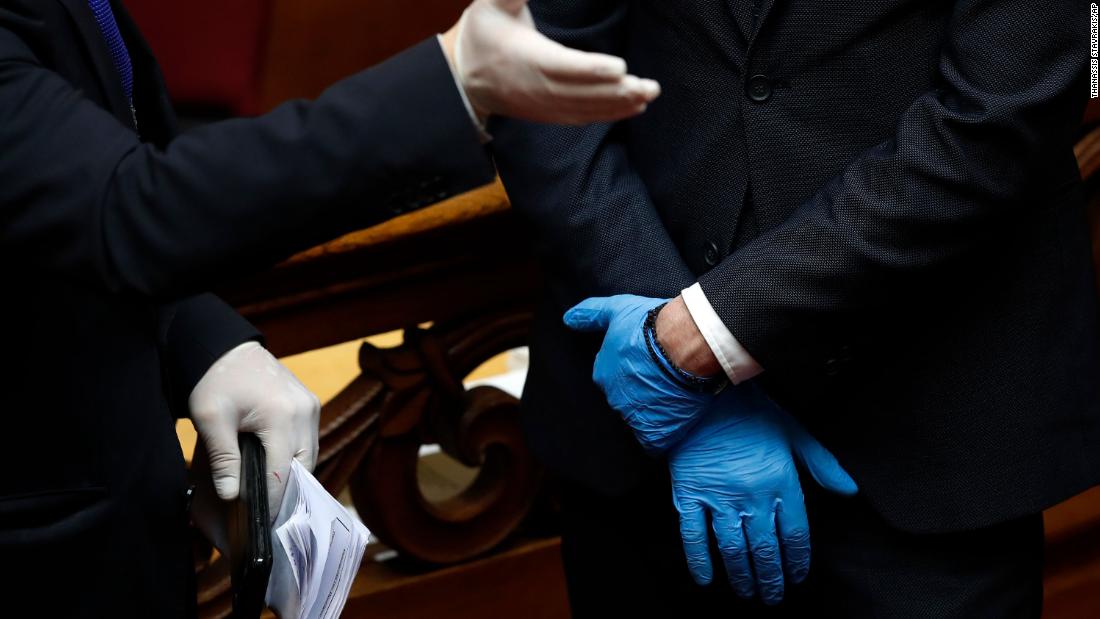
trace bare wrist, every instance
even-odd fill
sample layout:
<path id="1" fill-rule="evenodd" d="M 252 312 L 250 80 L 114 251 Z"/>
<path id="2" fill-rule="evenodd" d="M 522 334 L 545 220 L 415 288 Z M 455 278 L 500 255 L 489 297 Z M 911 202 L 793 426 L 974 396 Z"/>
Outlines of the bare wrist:
<path id="1" fill-rule="evenodd" d="M 707 377 L 720 374 L 722 369 L 717 359 L 696 325 L 682 298 L 678 296 L 666 305 L 657 316 L 655 329 L 658 340 L 668 355 L 670 361 L 678 367 L 698 376 Z"/>
<path id="2" fill-rule="evenodd" d="M 471 110 L 477 118 L 479 126 L 484 127 L 488 119 L 489 113 L 479 107 L 470 96 L 464 79 L 459 67 L 457 47 L 462 22 L 461 20 L 440 36 L 443 52 L 459 86 L 463 90 L 465 99 L 469 102 Z"/>
<path id="3" fill-rule="evenodd" d="M 459 22 L 457 22 L 440 36 L 444 54 L 449 64 L 453 70 L 457 68 L 456 50 L 456 46 L 459 27 Z"/>

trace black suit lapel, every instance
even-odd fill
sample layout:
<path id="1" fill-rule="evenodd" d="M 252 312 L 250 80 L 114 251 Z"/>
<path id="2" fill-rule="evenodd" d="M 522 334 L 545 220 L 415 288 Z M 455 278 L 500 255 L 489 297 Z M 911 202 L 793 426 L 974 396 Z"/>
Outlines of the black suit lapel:
<path id="1" fill-rule="evenodd" d="M 751 4 L 750 17 L 750 27 L 748 39 L 750 48 L 753 43 L 763 24 L 766 20 L 774 5 L 774 0 L 747 0 L 747 3 Z"/>
<path id="2" fill-rule="evenodd" d="M 68 11 L 82 37 L 85 50 L 94 66 L 96 75 L 109 105 L 109 110 L 127 127 L 132 127 L 132 121 L 129 103 L 126 99 L 118 72 L 113 63 L 109 50 L 86 0 L 58 0 Z"/>
<path id="3" fill-rule="evenodd" d="M 732 14 L 746 42 L 746 47 L 750 47 L 774 5 L 774 0 L 727 0 Z"/>
<path id="4" fill-rule="evenodd" d="M 727 0 L 727 4 L 734 21 L 738 28 L 741 39 L 746 48 L 752 34 L 753 27 L 751 13 L 752 6 L 760 0 Z"/>

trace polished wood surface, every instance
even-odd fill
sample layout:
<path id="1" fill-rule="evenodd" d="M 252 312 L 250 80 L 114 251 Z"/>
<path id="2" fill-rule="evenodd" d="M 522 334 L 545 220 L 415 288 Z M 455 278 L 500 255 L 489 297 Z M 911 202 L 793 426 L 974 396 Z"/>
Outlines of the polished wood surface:
<path id="1" fill-rule="evenodd" d="M 469 316 L 503 307 L 529 304 L 537 289 L 538 277 L 526 236 L 521 233 L 499 185 L 493 185 L 310 250 L 223 293 L 266 334 L 272 350 L 279 356 L 294 354 L 374 334 L 428 322 Z"/>
<path id="2" fill-rule="evenodd" d="M 344 612 L 345 617 L 400 619 L 438 619 L 463 617 L 485 619 L 560 619 L 569 617 L 558 539 L 520 539 L 493 555 L 466 564 L 433 570 L 425 570 L 365 560 Z"/>
<path id="3" fill-rule="evenodd" d="M 467 4 L 466 0 L 374 0 L 368 2 L 349 2 L 345 0 L 281 0 L 274 3 L 267 50 L 261 66 L 260 107 L 264 111 L 288 99 L 314 97 L 335 81 L 371 66 L 425 38 L 443 32 L 456 21 Z"/>
<path id="4" fill-rule="evenodd" d="M 1072 619 L 1095 616 L 1100 612 L 1100 487 L 1093 489 L 1048 510 L 1044 514 L 1047 547 L 1044 583 L 1045 608 L 1043 616 L 1047 619 Z"/>

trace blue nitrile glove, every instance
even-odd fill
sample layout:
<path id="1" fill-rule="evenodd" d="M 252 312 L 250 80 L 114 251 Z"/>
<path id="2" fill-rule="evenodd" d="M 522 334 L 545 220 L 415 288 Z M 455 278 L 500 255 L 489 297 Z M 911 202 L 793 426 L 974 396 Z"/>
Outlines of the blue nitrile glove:
<path id="1" fill-rule="evenodd" d="M 602 390 L 610 406 L 622 415 L 642 446 L 651 453 L 663 452 L 680 440 L 700 417 L 703 410 L 715 398 L 711 394 L 691 389 L 686 383 L 675 378 L 670 366 L 661 367 L 648 346 L 643 326 L 649 311 L 668 301 L 631 295 L 619 295 L 611 297 L 589 298 L 567 311 L 564 317 L 565 324 L 572 329 L 585 332 L 606 332 L 601 348 L 595 359 L 593 379 Z"/>
<path id="2" fill-rule="evenodd" d="M 809 572 L 810 540 L 808 520 L 794 457 L 798 459 L 818 483 L 827 490 L 847 495 L 854 494 L 858 487 L 833 456 L 799 424 L 773 403 L 751 382 L 726 388 L 687 436 L 668 453 L 674 504 L 680 514 L 681 532 L 689 571 L 697 584 L 710 584 L 714 573 L 709 550 L 708 518 L 732 586 L 738 595 L 748 598 L 758 591 L 764 603 L 777 604 L 784 596 L 784 570 L 791 583 L 801 582 Z"/>

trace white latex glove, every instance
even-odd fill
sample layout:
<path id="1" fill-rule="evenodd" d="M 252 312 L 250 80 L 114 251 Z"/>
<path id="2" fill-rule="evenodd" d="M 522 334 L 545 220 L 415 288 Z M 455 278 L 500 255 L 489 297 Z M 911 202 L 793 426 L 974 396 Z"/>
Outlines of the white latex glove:
<path id="1" fill-rule="evenodd" d="M 491 113 L 542 122 L 577 124 L 617 120 L 641 113 L 661 93 L 657 82 L 627 74 L 625 60 L 614 56 L 577 51 L 558 44 L 537 32 L 526 0 L 475 0 L 466 10 L 457 24 L 443 36 L 444 46 L 470 102 L 482 120 Z"/>
<path id="2" fill-rule="evenodd" d="M 239 494 L 241 466 L 237 433 L 248 432 L 257 435 L 265 449 L 269 514 L 273 520 L 279 511 L 292 458 L 312 472 L 317 459 L 320 401 L 284 366 L 257 342 L 247 342 L 227 352 L 212 365 L 190 394 L 189 405 L 192 420 L 208 454 L 213 485 L 219 498 L 225 501 L 234 500 Z"/>

